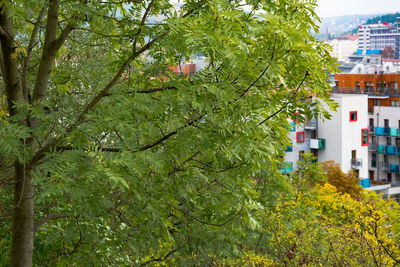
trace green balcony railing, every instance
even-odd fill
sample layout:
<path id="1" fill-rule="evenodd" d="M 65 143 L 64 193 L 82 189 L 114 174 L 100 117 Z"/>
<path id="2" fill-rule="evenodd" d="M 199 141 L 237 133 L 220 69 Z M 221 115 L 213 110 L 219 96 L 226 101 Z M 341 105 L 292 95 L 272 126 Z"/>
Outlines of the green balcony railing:
<path id="1" fill-rule="evenodd" d="M 283 174 L 287 174 L 293 171 L 293 163 L 291 162 L 286 162 L 281 169 L 279 169 Z"/>
<path id="2" fill-rule="evenodd" d="M 378 148 L 378 153 L 383 154 L 387 153 L 386 152 L 386 146 L 382 145 L 379 145 Z"/>
<path id="3" fill-rule="evenodd" d="M 390 128 L 389 135 L 393 137 L 400 137 L 400 132 L 398 128 Z"/>
<path id="4" fill-rule="evenodd" d="M 315 149 L 324 149 L 326 146 L 326 142 L 324 138 L 320 138 L 316 139 L 310 139 L 310 148 Z"/>

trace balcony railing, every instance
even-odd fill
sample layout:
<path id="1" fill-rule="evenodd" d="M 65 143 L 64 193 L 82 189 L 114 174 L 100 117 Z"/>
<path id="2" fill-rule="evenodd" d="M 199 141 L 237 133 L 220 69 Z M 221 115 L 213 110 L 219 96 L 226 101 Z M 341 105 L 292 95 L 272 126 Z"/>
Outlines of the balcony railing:
<path id="1" fill-rule="evenodd" d="M 304 126 L 305 130 L 316 130 L 317 128 L 318 123 L 316 119 L 314 118 L 310 119 L 312 120 L 306 121 L 306 122 Z"/>
<path id="2" fill-rule="evenodd" d="M 393 137 L 400 137 L 400 132 L 398 128 L 390 128 L 389 135 Z"/>
<path id="3" fill-rule="evenodd" d="M 325 147 L 325 139 L 321 138 L 317 138 L 319 139 L 310 139 L 310 148 L 313 149 L 324 149 Z"/>
<path id="4" fill-rule="evenodd" d="M 332 88 L 332 93 L 351 94 L 363 94 L 371 96 L 400 96 L 400 91 L 397 89 L 393 88 L 369 87 L 362 88 L 360 87 L 337 87 L 337 86 Z"/>
<path id="5" fill-rule="evenodd" d="M 386 146 L 382 145 L 379 145 L 378 148 L 378 153 L 381 154 L 385 154 L 386 152 Z"/>
<path id="6" fill-rule="evenodd" d="M 376 127 L 375 130 L 375 134 L 379 136 L 388 136 L 390 133 L 390 128 L 388 127 Z"/>
<path id="7" fill-rule="evenodd" d="M 378 148 L 377 144 L 375 143 L 370 143 L 368 147 L 368 151 L 372 152 L 376 152 Z"/>
<path id="8" fill-rule="evenodd" d="M 375 128 L 372 124 L 371 126 L 370 124 L 369 129 L 370 134 L 375 134 Z"/>
<path id="9" fill-rule="evenodd" d="M 286 162 L 288 163 L 284 163 L 282 168 L 280 169 L 279 169 L 283 174 L 287 174 L 293 171 L 293 163 L 291 162 Z"/>
<path id="10" fill-rule="evenodd" d="M 400 155 L 400 146 L 396 146 L 390 145 L 386 146 L 384 145 L 380 145 L 376 147 L 379 154 L 396 155 Z M 377 144 L 370 144 L 369 147 L 369 151 L 372 152 L 377 151 L 372 147 Z"/>
<path id="11" fill-rule="evenodd" d="M 351 168 L 354 169 L 360 169 L 362 166 L 362 159 L 352 158 L 351 161 Z"/>
<path id="12" fill-rule="evenodd" d="M 400 166 L 397 164 L 390 164 L 390 172 L 392 173 L 399 174 L 400 172 Z"/>
<path id="13" fill-rule="evenodd" d="M 364 188 L 369 188 L 370 186 L 370 179 L 366 178 L 368 179 L 361 179 L 360 181 L 360 185 Z"/>
<path id="14" fill-rule="evenodd" d="M 396 147 L 391 145 L 387 145 L 389 146 L 386 146 L 386 154 L 391 155 L 395 155 L 397 154 Z"/>
<path id="15" fill-rule="evenodd" d="M 388 171 L 389 169 L 389 164 L 386 162 L 381 162 L 383 161 L 379 162 L 379 170 L 382 171 Z"/>

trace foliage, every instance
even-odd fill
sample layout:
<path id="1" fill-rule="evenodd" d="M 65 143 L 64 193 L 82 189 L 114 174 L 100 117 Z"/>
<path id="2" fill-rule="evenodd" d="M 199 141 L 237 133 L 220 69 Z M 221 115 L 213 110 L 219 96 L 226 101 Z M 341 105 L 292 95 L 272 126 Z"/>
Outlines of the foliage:
<path id="1" fill-rule="evenodd" d="M 355 199 L 359 199 L 361 195 L 363 189 L 359 183 L 359 177 L 357 177 L 356 172 L 350 171 L 346 174 L 342 171 L 339 164 L 333 161 L 328 161 L 321 164 L 327 173 L 328 183 L 336 187 L 339 192 L 346 193 Z"/>
<path id="2" fill-rule="evenodd" d="M 276 201 L 275 194 L 268 196 L 267 192 L 289 188 L 284 176 L 277 174 L 264 180 L 277 186 L 266 189 L 267 183 L 253 179 L 264 169 L 276 171 L 288 131 L 287 118 L 296 111 L 308 117 L 329 115 L 318 101 L 311 104 L 304 99 L 315 96 L 333 105 L 329 97 L 328 73 L 335 71 L 328 46 L 315 40 L 310 33 L 316 29 L 315 1 L 292 0 L 284 1 L 246 1 L 252 12 L 246 12 L 240 1 L 184 1 L 178 9 L 166 0 L 108 2 L 88 1 L 3 1 L 0 7 L 0 27 L 3 66 L 2 73 L 8 104 L 7 117 L 0 124 L 0 156 L 6 161 L 1 166 L 1 202 L 9 216 L 1 216 L 1 238 L 2 263 L 29 266 L 32 258 L 35 265 L 70 265 L 85 266 L 150 264 L 176 257 L 186 259 L 195 254 L 205 263 L 215 259 L 242 257 L 238 245 L 245 234 L 257 228 L 260 222 L 257 216 L 265 207 L 260 200 Z M 203 54 L 206 59 L 205 67 L 193 76 L 176 74 L 170 69 L 197 54 Z"/>
<path id="3" fill-rule="evenodd" d="M 396 245 L 399 241 L 399 234 L 398 230 L 399 224 L 400 208 L 398 204 L 392 200 L 388 201 L 372 192 L 363 193 L 361 201 L 353 199 L 349 195 L 338 192 L 335 187 L 329 184 L 317 187 L 309 193 L 301 194 L 297 201 L 282 199 L 274 211 L 267 212 L 264 217 L 265 226 L 263 230 L 266 236 L 256 251 L 258 255 L 268 258 L 278 265 L 304 266 L 336 266 L 340 265 L 353 266 L 387 266 L 399 263 L 400 249 Z"/>
<path id="4" fill-rule="evenodd" d="M 381 55 L 383 59 L 394 59 L 394 50 L 391 46 L 387 46 L 389 47 L 385 47 L 381 52 Z"/>
<path id="5" fill-rule="evenodd" d="M 316 185 L 324 183 L 327 179 L 325 171 L 320 163 L 316 161 L 316 157 L 314 157 L 311 153 L 307 151 L 306 153 L 303 153 L 301 159 L 297 163 L 299 169 L 290 174 L 290 178 L 291 182 L 296 193 L 296 199 L 301 192 L 307 192 Z"/>

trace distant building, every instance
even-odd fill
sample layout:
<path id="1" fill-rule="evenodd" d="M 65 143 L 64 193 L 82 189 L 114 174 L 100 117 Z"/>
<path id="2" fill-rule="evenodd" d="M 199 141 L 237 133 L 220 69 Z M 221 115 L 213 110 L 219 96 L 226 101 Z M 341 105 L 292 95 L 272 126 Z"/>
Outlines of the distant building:
<path id="1" fill-rule="evenodd" d="M 363 51 L 372 50 L 382 50 L 387 47 L 392 47 L 394 51 L 394 59 L 400 59 L 400 18 L 398 18 L 394 24 L 390 24 L 385 22 L 378 24 L 374 24 L 360 25 L 358 32 L 359 39 L 358 40 L 358 49 Z"/>
<path id="2" fill-rule="evenodd" d="M 333 47 L 332 56 L 338 59 L 338 61 L 345 61 L 349 56 L 354 54 L 356 52 L 357 48 L 358 40 L 358 36 L 356 35 L 347 35 L 347 36 L 335 38 L 327 42 Z"/>

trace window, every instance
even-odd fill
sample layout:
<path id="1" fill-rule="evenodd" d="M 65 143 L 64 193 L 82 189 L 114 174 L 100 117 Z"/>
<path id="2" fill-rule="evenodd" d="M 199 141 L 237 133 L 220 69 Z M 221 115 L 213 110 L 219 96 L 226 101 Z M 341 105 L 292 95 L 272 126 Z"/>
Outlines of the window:
<path id="1" fill-rule="evenodd" d="M 391 105 L 391 106 L 395 107 L 399 107 L 400 105 L 400 101 L 396 100 L 392 100 L 390 101 Z"/>
<path id="2" fill-rule="evenodd" d="M 386 140 L 387 138 L 386 142 L 388 146 L 391 145 L 392 145 L 391 138 L 392 137 L 387 137 Z"/>
<path id="3" fill-rule="evenodd" d="M 350 111 L 350 122 L 358 121 L 357 120 L 357 111 Z"/>
<path id="4" fill-rule="evenodd" d="M 389 120 L 388 119 L 384 119 L 384 127 L 389 127 Z"/>
<path id="5" fill-rule="evenodd" d="M 305 141 L 305 133 L 303 132 L 297 132 L 296 135 L 297 143 L 301 143 Z"/>
<path id="6" fill-rule="evenodd" d="M 373 101 L 373 105 L 376 106 L 380 106 L 380 102 L 381 104 L 380 100 L 378 100 L 374 99 Z"/>
<path id="7" fill-rule="evenodd" d="M 366 128 L 361 130 L 362 131 L 361 135 L 362 133 L 362 146 L 368 146 L 369 142 L 369 129 Z"/>

